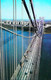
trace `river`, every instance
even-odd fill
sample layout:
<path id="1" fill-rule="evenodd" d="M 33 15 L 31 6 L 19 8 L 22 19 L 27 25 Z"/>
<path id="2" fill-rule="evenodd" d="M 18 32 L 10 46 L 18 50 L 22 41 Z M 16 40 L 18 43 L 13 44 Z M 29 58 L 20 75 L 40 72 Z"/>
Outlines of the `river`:
<path id="1" fill-rule="evenodd" d="M 41 56 L 40 67 L 39 76 L 39 80 L 51 80 L 51 34 L 44 34 L 43 36 L 42 47 Z"/>
<path id="2" fill-rule="evenodd" d="M 2 41 L 3 39 L 2 43 L 2 50 L 0 46 L 1 52 L 0 54 L 3 53 L 3 60 L 4 66 L 3 64 L 4 68 L 4 73 L 2 73 L 6 76 L 4 77 L 5 79 L 3 80 L 8 80 L 6 79 L 10 80 L 10 79 L 14 72 L 14 66 L 16 66 L 16 62 L 17 62 L 17 66 L 19 64 L 22 57 L 22 37 L 18 36 L 17 37 L 11 33 L 8 32 L 4 30 L 2 30 Z M 31 39 L 23 38 L 23 56 L 25 52 L 28 47 L 29 43 L 30 43 Z M 26 36 L 30 37 L 29 36 L 29 32 L 27 31 L 23 31 L 23 35 Z M 13 31 L 16 33 L 21 35 L 22 33 L 22 31 L 20 30 L 16 31 Z M 1 29 L 0 31 L 0 43 L 1 43 Z M 30 35 L 32 36 L 33 34 L 31 31 Z M 1 63 L 0 65 L 1 67 Z M 2 51 L 3 51 L 3 52 L 2 53 Z M 16 51 L 17 51 L 17 52 L 16 53 Z M 16 61 L 16 60 L 17 60 L 18 61 Z M 0 45 L 1 45 L 1 44 L 0 44 Z"/>

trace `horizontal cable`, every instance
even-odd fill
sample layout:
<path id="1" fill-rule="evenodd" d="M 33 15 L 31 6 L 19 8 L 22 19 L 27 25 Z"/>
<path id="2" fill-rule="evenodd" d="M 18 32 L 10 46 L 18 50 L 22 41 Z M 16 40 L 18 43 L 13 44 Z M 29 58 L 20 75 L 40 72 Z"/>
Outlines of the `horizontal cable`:
<path id="1" fill-rule="evenodd" d="M 29 36 L 29 37 L 18 34 L 8 29 L 1 26 L 0 27 L 1 28 L 17 36 L 23 37 L 26 38 L 32 38 L 37 35 Z M 35 34 L 36 34 L 36 33 L 35 32 Z"/>

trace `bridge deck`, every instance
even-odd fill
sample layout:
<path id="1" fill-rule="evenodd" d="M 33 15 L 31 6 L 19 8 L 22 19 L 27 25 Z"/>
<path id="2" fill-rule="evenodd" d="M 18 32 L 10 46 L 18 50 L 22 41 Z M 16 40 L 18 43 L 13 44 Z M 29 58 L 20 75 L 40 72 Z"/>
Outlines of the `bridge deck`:
<path id="1" fill-rule="evenodd" d="M 39 62 L 40 62 L 40 55 L 41 53 L 40 52 L 41 51 L 41 48 L 40 47 L 41 47 L 41 41 L 42 41 L 42 37 L 38 37 L 37 35 L 35 40 L 35 42 L 34 39 L 33 40 L 32 42 L 33 42 L 33 44 L 31 48 L 29 48 L 29 52 L 26 54 L 26 58 L 24 59 L 24 61 L 23 61 L 23 67 L 21 67 L 19 66 L 19 68 L 16 69 L 15 73 L 13 75 L 12 77 L 11 80 L 17 79 L 16 80 L 34 80 L 34 78 L 37 79 L 38 78 L 38 71 L 39 71 Z M 38 60 L 39 59 L 39 61 Z M 34 74 L 32 75 L 32 74 Z M 35 75 L 36 74 L 36 76 Z M 38 57 L 39 57 L 39 58 Z M 38 63 L 37 62 L 38 62 Z M 19 70 L 18 70 L 19 69 Z M 37 69 L 38 69 L 38 70 Z M 37 70 L 37 71 L 36 71 Z M 33 77 L 34 76 L 34 77 Z"/>

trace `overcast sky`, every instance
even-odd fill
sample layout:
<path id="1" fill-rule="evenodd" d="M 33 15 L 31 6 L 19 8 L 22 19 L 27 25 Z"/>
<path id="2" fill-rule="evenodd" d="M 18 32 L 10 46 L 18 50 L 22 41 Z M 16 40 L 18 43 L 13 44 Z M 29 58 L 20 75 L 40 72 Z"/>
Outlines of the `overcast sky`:
<path id="1" fill-rule="evenodd" d="M 39 17 L 44 17 L 44 19 L 51 20 L 51 0 L 32 0 L 33 2 L 35 13 L 37 19 L 39 19 Z M 2 19 L 13 19 L 13 0 L 1 0 L 2 4 Z M 22 4 L 20 3 L 22 3 L 21 0 L 17 0 L 16 4 L 17 2 L 17 19 L 20 19 L 18 20 L 22 19 L 26 19 L 27 21 L 28 17 L 24 8 Z M 32 18 L 33 20 L 33 15 L 32 14 L 29 0 L 25 0 L 27 4 L 28 8 Z"/>

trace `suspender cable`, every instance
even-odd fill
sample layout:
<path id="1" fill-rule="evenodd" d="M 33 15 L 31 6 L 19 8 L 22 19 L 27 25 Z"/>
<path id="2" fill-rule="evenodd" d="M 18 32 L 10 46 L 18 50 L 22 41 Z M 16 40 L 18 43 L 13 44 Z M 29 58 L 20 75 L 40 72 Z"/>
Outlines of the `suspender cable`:
<path id="1" fill-rule="evenodd" d="M 1 31 L 2 33 L 2 28 L 1 19 L 1 0 L 0 1 L 0 21 Z M 2 63 L 1 65 L 2 61 L 2 52 L 1 55 L 1 64 L 0 62 L 1 66 L 1 69 L 0 67 L 1 73 L 1 80 L 2 80 Z M 2 44 L 1 42 L 1 47 L 0 52 L 2 51 Z M 2 42 L 2 34 L 1 35 L 1 40 Z"/>
<path id="2" fill-rule="evenodd" d="M 14 37 L 13 36 L 14 44 L 14 72 L 15 70 L 15 35 L 13 35 Z M 13 18 L 13 22 L 15 23 L 14 16 Z M 13 8 L 15 9 L 15 7 Z M 15 10 L 13 11 L 15 12 Z M 15 6 L 15 5 L 14 4 L 14 6 Z M 14 15 L 14 14 L 13 13 L 13 15 Z M 13 26 L 14 28 L 14 25 Z"/>
<path id="3" fill-rule="evenodd" d="M 12 60 L 12 75 L 14 71 L 13 68 L 14 68 L 13 64 L 14 66 L 14 62 L 13 58 L 14 60 L 13 53 L 14 55 L 14 50 L 13 48 Z M 14 0 L 13 1 L 13 22 L 14 20 Z M 13 29 L 14 31 L 14 27 L 13 25 Z M 14 35 L 13 33 L 12 36 Z"/>
<path id="4" fill-rule="evenodd" d="M 21 6 L 22 8 L 22 15 L 21 13 L 22 19 L 22 23 L 23 21 L 23 5 Z M 22 38 L 22 58 L 23 56 L 23 36 Z M 22 36 L 23 34 L 23 28 L 24 24 L 22 27 Z M 22 0 L 21 3 L 22 5 Z"/>
<path id="5" fill-rule="evenodd" d="M 17 18 L 16 13 L 16 0 L 15 1 L 15 25 L 16 23 L 16 16 Z"/>
<path id="6" fill-rule="evenodd" d="M 5 49 L 6 47 L 6 76 L 7 78 L 6 79 L 8 80 L 8 70 L 7 59 L 7 45 L 8 44 L 4 44 L 6 45 Z M 5 37 L 6 43 L 7 43 L 7 34 L 5 30 Z"/>
<path id="7" fill-rule="evenodd" d="M 14 52 L 14 70 L 13 73 L 15 70 L 15 35 L 13 35 L 13 40 Z M 14 10 L 15 12 L 14 7 L 14 1 L 16 0 L 13 0 L 13 32 L 14 30 Z M 15 80 L 15 79 L 14 78 L 14 80 Z"/>
<path id="8" fill-rule="evenodd" d="M 11 54 L 10 51 L 10 32 L 9 35 L 9 63 L 10 67 L 9 72 L 10 70 L 9 77 L 11 77 L 11 66 L 10 61 L 11 63 L 10 54 Z"/>
<path id="9" fill-rule="evenodd" d="M 4 68 L 5 68 L 4 63 L 4 59 L 3 46 L 3 40 L 2 42 L 3 38 L 3 34 L 2 29 L 2 24 L 1 11 L 1 0 L 0 1 L 0 20 L 1 32 L 1 80 L 5 80 L 5 73 L 4 75 L 5 71 Z"/>
<path id="10" fill-rule="evenodd" d="M 17 21 L 17 5 L 16 7 L 17 3 L 16 5 L 17 1 L 18 0 L 15 0 L 15 24 Z M 17 35 L 16 37 L 16 69 L 17 67 Z M 16 33 L 17 31 L 17 26 L 16 28 Z"/>
<path id="11" fill-rule="evenodd" d="M 0 1 L 0 26 L 2 26 L 1 21 L 1 0 Z"/>
<path id="12" fill-rule="evenodd" d="M 14 20 L 14 0 L 13 1 L 13 22 Z"/>

